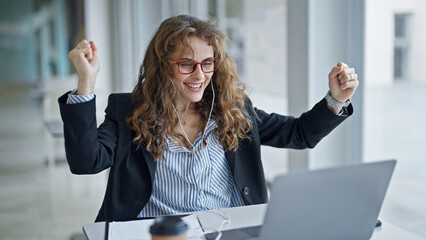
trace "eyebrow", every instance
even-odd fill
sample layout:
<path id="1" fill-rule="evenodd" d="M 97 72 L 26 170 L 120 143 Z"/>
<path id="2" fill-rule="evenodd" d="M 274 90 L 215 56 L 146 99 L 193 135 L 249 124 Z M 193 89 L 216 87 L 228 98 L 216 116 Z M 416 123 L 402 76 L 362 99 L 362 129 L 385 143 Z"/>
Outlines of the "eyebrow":
<path id="1" fill-rule="evenodd" d="M 183 61 L 194 61 L 194 59 L 188 58 L 183 58 L 179 60 Z M 201 61 L 202 62 L 208 60 L 212 60 L 215 58 L 213 57 L 209 57 Z"/>

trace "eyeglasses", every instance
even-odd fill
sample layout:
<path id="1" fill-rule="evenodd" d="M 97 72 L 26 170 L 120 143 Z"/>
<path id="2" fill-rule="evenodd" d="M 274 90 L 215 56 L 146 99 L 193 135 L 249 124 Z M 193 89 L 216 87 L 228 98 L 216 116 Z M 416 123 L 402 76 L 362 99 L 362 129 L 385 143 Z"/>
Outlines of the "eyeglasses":
<path id="1" fill-rule="evenodd" d="M 176 62 L 171 62 L 178 65 L 178 71 L 182 74 L 190 74 L 194 72 L 198 64 L 200 64 L 202 72 L 206 73 L 210 73 L 215 71 L 217 66 L 218 61 L 213 59 L 210 59 L 199 62 L 189 60 L 185 60 Z"/>

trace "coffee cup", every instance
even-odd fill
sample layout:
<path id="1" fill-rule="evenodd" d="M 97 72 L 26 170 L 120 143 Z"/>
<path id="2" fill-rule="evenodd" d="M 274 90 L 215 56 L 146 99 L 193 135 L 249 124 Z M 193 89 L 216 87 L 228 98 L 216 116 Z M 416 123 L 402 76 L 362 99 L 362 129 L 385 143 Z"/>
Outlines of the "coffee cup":
<path id="1" fill-rule="evenodd" d="M 151 225 L 150 230 L 152 240 L 186 240 L 186 233 L 188 229 L 187 225 L 180 217 L 176 216 L 162 216 L 155 218 L 155 222 Z"/>

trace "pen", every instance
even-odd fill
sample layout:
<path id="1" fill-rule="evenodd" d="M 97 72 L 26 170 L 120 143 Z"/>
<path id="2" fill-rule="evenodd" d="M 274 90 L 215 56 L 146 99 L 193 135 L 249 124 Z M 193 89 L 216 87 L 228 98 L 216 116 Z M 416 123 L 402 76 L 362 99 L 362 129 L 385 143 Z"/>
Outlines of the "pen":
<path id="1" fill-rule="evenodd" d="M 107 219 L 105 222 L 105 232 L 104 239 L 107 240 L 108 240 L 109 236 L 109 222 Z"/>

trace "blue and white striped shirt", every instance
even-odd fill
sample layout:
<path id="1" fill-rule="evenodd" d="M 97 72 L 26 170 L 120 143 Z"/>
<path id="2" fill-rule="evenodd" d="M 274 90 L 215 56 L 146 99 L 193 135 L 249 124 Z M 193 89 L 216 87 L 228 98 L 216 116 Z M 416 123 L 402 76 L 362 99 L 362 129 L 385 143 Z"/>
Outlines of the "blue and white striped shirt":
<path id="1" fill-rule="evenodd" d="M 138 217 L 148 217 L 153 216 L 205 210 L 239 206 L 243 206 L 244 202 L 236 184 L 225 156 L 224 150 L 215 131 L 217 126 L 215 120 L 210 120 L 206 130 L 205 138 L 207 145 L 204 149 L 201 131 L 196 138 L 193 145 L 192 151 L 182 146 L 173 139 L 169 137 L 166 144 L 163 148 L 163 152 L 165 159 L 158 160 L 157 165 L 152 194 L 147 204 Z"/>
<path id="2" fill-rule="evenodd" d="M 197 136 L 191 150 L 182 146 L 174 139 L 170 137 L 166 139 L 166 143 L 162 150 L 165 158 L 157 161 L 156 170 L 153 187 L 152 194 L 147 204 L 139 214 L 138 217 L 146 217 L 204 210 L 240 206 L 244 205 L 243 200 L 226 159 L 224 150 L 215 131 L 217 124 L 212 118 L 208 124 L 204 137 L 208 145 L 203 148 L 204 145 L 201 131 Z M 94 94 L 88 95 L 75 95 L 76 89 L 68 95 L 67 103 L 71 104 L 89 101 L 94 98 Z"/>
<path id="3" fill-rule="evenodd" d="M 87 102 L 91 100 L 95 97 L 94 93 L 92 93 L 88 95 L 76 95 L 77 91 L 77 89 L 74 89 L 74 91 L 73 89 L 69 95 L 68 93 L 67 104 L 75 104 L 80 103 Z"/>

